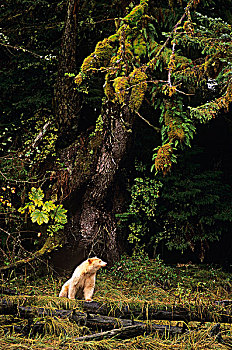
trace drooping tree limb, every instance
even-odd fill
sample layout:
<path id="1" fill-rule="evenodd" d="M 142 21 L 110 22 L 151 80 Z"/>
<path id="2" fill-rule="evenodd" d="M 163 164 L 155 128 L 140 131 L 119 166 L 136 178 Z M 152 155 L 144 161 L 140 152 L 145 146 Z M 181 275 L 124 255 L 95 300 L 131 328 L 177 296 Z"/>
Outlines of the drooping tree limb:
<path id="1" fill-rule="evenodd" d="M 57 234 L 53 237 L 49 236 L 46 240 L 42 248 L 36 252 L 35 253 L 31 253 L 30 252 L 31 256 L 17 261 L 8 265 L 2 266 L 0 266 L 0 272 L 4 272 L 9 270 L 14 269 L 32 262 L 37 259 L 41 258 L 46 255 L 46 254 L 51 252 L 59 247 L 63 239 L 62 235 Z"/>

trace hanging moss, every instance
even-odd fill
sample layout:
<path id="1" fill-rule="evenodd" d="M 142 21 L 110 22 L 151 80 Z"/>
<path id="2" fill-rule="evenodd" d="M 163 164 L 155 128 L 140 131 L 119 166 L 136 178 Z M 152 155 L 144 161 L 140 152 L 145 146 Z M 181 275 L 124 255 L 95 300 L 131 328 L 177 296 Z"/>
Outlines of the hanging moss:
<path id="1" fill-rule="evenodd" d="M 145 93 L 147 88 L 147 84 L 146 79 L 147 81 L 147 75 L 143 72 L 141 68 L 135 68 L 131 74 L 129 76 L 130 80 L 130 84 L 132 87 L 132 89 L 129 101 L 129 108 L 133 111 L 138 111 L 143 101 Z"/>
<path id="2" fill-rule="evenodd" d="M 148 0 L 141 0 L 139 5 L 134 8 L 124 19 L 124 23 L 125 22 L 131 25 L 135 25 L 136 23 L 141 17 L 144 13 L 146 8 L 147 8 L 148 4 Z"/>
<path id="3" fill-rule="evenodd" d="M 140 56 L 145 56 L 146 54 L 146 43 L 144 38 L 142 34 L 139 34 L 133 42 L 133 47 L 135 56 L 142 57 Z"/>
<path id="4" fill-rule="evenodd" d="M 185 138 L 185 133 L 182 126 L 181 121 L 182 120 L 178 120 L 174 119 L 176 120 L 170 121 L 169 126 L 168 137 L 170 141 L 173 140 L 180 140 L 180 142 L 183 142 Z"/>
<path id="5" fill-rule="evenodd" d="M 128 78 L 126 77 L 117 77 L 114 81 L 113 85 L 115 90 L 116 98 L 118 100 L 120 104 L 124 104 L 125 103 L 125 99 L 128 94 L 128 90 L 127 89 L 129 85 L 128 82 Z"/>
<path id="6" fill-rule="evenodd" d="M 105 78 L 104 91 L 105 94 L 108 100 L 113 100 L 114 96 L 114 89 L 112 85 L 112 75 L 109 73 L 108 73 Z"/>
<path id="7" fill-rule="evenodd" d="M 134 57 L 132 43 L 131 38 L 132 40 L 132 32 L 131 28 L 127 25 L 123 25 L 119 30 L 118 32 L 120 36 L 120 44 L 117 52 L 115 57 L 112 58 L 111 63 L 114 63 L 118 65 L 118 67 L 122 68 L 123 70 L 123 66 L 128 66 L 128 63 L 130 62 L 129 66 L 130 65 L 131 65 L 134 59 Z"/>
<path id="8" fill-rule="evenodd" d="M 82 74 L 80 73 L 75 77 L 74 81 L 76 85 L 77 84 L 79 86 L 80 86 L 83 80 Z"/>
<path id="9" fill-rule="evenodd" d="M 172 160 L 171 160 L 173 153 L 173 149 L 170 142 L 160 147 L 157 153 L 157 155 L 155 159 L 155 167 L 157 171 L 162 171 L 165 176 L 169 171 L 170 171 L 172 163 Z"/>
<path id="10" fill-rule="evenodd" d="M 85 74 L 89 74 L 89 71 L 93 68 L 95 68 L 97 64 L 96 57 L 95 53 L 92 53 L 92 54 L 85 58 L 81 67 L 81 72 Z M 76 81 L 76 78 L 75 79 Z"/>
<path id="11" fill-rule="evenodd" d="M 171 141 L 178 140 L 181 142 L 183 142 L 185 138 L 185 134 L 184 130 L 182 126 L 182 119 L 178 117 L 174 117 L 171 115 L 169 110 L 167 110 L 164 117 L 164 122 L 165 124 L 168 128 L 168 133 L 167 131 L 168 137 L 168 139 Z"/>
<path id="12" fill-rule="evenodd" d="M 125 43 L 125 57 L 127 61 L 133 62 L 134 58 L 133 51 L 133 47 L 130 40 L 126 40 Z"/>
<path id="13" fill-rule="evenodd" d="M 108 64 L 111 57 L 112 56 L 113 48 L 110 44 L 108 38 L 107 38 L 102 41 L 101 41 L 96 45 L 95 52 L 94 52 L 97 57 L 97 59 L 100 65 L 106 66 Z"/>

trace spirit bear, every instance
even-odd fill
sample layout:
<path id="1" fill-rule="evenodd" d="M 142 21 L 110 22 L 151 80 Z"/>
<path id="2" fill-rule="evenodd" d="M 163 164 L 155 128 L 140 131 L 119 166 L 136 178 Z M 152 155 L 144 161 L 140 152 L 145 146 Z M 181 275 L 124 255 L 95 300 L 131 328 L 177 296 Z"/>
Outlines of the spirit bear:
<path id="1" fill-rule="evenodd" d="M 59 295 L 59 297 L 67 297 L 70 299 L 75 299 L 76 294 L 80 292 L 84 295 L 85 301 L 90 302 L 92 301 L 92 297 L 94 290 L 95 285 L 96 273 L 100 268 L 105 266 L 108 264 L 95 256 L 94 258 L 90 258 L 81 263 L 75 270 L 71 278 L 63 285 Z"/>

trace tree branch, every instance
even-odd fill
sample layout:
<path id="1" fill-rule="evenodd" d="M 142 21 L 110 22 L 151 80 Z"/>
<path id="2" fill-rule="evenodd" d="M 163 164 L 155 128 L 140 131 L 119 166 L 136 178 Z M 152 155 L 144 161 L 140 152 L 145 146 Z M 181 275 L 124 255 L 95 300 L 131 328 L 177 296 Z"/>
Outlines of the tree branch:
<path id="1" fill-rule="evenodd" d="M 136 110 L 136 114 L 144 121 L 157 132 L 159 132 L 162 130 L 160 128 L 156 127 L 153 125 L 146 119 L 137 111 Z"/>
<path id="2" fill-rule="evenodd" d="M 31 257 L 22 259 L 8 265 L 4 266 L 0 266 L 0 272 L 2 272 L 6 271 L 10 269 L 14 269 L 31 262 L 41 257 L 59 247 L 63 239 L 63 237 L 60 233 L 60 235 L 56 234 L 56 236 L 49 236 L 46 240 L 42 248 L 36 252 L 35 253 L 31 253 Z"/>

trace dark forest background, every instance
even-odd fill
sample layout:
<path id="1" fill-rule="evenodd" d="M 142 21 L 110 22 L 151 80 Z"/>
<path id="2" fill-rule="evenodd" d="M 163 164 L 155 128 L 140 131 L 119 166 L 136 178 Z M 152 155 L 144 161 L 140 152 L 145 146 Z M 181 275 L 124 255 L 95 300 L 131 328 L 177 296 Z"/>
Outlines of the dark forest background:
<path id="1" fill-rule="evenodd" d="M 118 260 L 122 253 L 147 252 L 151 258 L 158 255 L 167 262 L 201 262 L 222 264 L 228 268 L 232 266 L 232 244 L 231 233 L 232 211 L 232 127 L 231 112 L 232 90 L 232 53 L 231 49 L 232 1 L 146 1 L 92 0 L 88 1 L 10 0 L 1 4 L 0 31 L 0 89 L 1 118 L 0 123 L 0 257 L 2 268 L 20 265 L 46 255 L 57 270 L 71 268 L 88 255 L 99 255 L 109 261 Z"/>

